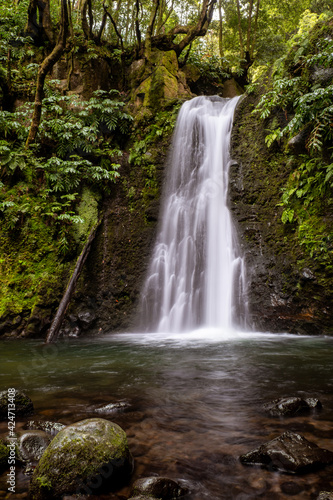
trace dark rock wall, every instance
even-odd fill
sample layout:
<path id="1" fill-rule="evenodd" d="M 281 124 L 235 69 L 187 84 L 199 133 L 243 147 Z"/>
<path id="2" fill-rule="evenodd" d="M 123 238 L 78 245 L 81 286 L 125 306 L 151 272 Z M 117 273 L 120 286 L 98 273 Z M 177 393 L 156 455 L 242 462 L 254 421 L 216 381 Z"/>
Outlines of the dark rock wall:
<path id="1" fill-rule="evenodd" d="M 230 184 L 229 189 L 230 205 L 239 233 L 241 244 L 246 260 L 248 283 L 248 295 L 250 314 L 250 325 L 252 329 L 261 331 L 284 332 L 307 334 L 332 334 L 332 276 L 327 276 L 327 271 L 305 254 L 298 244 L 294 228 L 281 222 L 282 207 L 278 206 L 281 201 L 281 190 L 290 173 L 290 168 L 286 154 L 278 146 L 268 149 L 264 140 L 269 123 L 261 121 L 258 116 L 252 112 L 260 97 L 252 95 L 241 99 L 236 109 L 231 144 L 231 154 L 235 164 L 230 167 Z M 281 122 L 284 118 L 279 115 L 272 118 Z"/>
<path id="2" fill-rule="evenodd" d="M 113 195 L 106 197 L 103 207 L 104 217 L 83 271 L 64 326 L 64 333 L 71 333 L 78 328 L 81 334 L 98 334 L 122 331 L 138 331 L 139 327 L 138 305 L 142 286 L 155 238 L 159 207 L 159 195 L 163 180 L 164 165 L 171 137 L 166 135 L 146 155 L 146 165 L 129 164 L 128 157 L 124 158 L 123 164 L 120 171 L 121 179 L 115 187 Z M 154 181 L 155 189 L 146 186 L 151 182 L 152 168 L 154 172 Z M 90 321 L 83 323 L 79 316 L 90 316 Z"/>

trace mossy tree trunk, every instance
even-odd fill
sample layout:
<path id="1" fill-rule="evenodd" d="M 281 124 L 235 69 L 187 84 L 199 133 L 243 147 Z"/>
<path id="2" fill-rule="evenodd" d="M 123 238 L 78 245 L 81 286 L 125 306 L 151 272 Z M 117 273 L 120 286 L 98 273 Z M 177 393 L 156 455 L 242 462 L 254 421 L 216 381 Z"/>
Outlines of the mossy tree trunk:
<path id="1" fill-rule="evenodd" d="M 40 122 L 42 110 L 42 101 L 44 94 L 44 85 L 46 76 L 52 69 L 55 63 L 59 60 L 65 49 L 67 37 L 69 29 L 69 20 L 67 0 L 62 0 L 61 7 L 61 26 L 58 38 L 57 43 L 52 51 L 44 60 L 41 64 L 38 71 L 36 89 L 33 116 L 26 144 L 27 149 L 35 140 L 38 130 Z"/>

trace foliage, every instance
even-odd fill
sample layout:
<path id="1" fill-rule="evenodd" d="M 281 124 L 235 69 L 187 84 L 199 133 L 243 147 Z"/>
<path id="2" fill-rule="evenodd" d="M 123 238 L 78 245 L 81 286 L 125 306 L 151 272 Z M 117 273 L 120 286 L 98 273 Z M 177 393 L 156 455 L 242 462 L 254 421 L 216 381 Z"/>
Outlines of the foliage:
<path id="1" fill-rule="evenodd" d="M 124 103 L 116 99 L 116 93 L 97 92 L 87 101 L 80 101 L 75 97 L 62 96 L 53 90 L 51 84 L 43 103 L 43 113 L 37 143 L 33 149 L 25 150 L 24 144 L 31 115 L 31 106 L 26 104 L 13 113 L 6 111 L 0 111 L 0 132 L 5 139 L 0 141 L 0 152 L 2 188 L 0 195 L 0 216 L 4 230 L 12 231 L 14 229 L 26 230 L 37 216 L 46 224 L 52 226 L 58 236 L 59 248 L 58 253 L 66 255 L 70 248 L 70 225 L 83 222 L 75 213 L 75 206 L 83 185 L 89 184 L 95 188 L 106 189 L 119 177 L 119 164 L 115 161 L 121 157 L 121 151 L 115 147 L 115 129 L 119 135 L 128 132 L 132 117 L 123 111 Z"/>
<path id="2" fill-rule="evenodd" d="M 314 25 L 313 24 L 319 17 L 306 11 L 299 29 L 293 40 L 294 44 L 279 65 L 270 89 L 260 100 L 254 112 L 259 114 L 262 120 L 266 120 L 279 110 L 283 110 L 287 124 L 270 129 L 265 141 L 269 148 L 275 143 L 282 145 L 299 134 L 299 141 L 304 140 L 304 153 L 291 157 L 290 163 L 293 169 L 282 193 L 281 205 L 283 209 L 281 218 L 284 224 L 294 224 L 300 243 L 310 256 L 328 264 L 332 254 L 332 235 L 329 226 L 329 217 L 326 221 L 321 215 L 332 210 L 333 172 L 333 152 L 332 148 L 333 130 L 333 85 L 331 72 L 325 71 L 332 66 L 333 52 L 332 30 L 330 21 L 320 20 Z M 317 223 L 317 235 L 315 227 Z"/>
<path id="3" fill-rule="evenodd" d="M 213 41 L 207 44 L 207 40 L 198 40 L 194 42 L 187 61 L 198 69 L 201 75 L 213 82 L 219 83 L 223 79 L 230 78 L 231 73 L 229 69 L 230 61 L 225 58 L 221 59 L 218 55 Z"/>

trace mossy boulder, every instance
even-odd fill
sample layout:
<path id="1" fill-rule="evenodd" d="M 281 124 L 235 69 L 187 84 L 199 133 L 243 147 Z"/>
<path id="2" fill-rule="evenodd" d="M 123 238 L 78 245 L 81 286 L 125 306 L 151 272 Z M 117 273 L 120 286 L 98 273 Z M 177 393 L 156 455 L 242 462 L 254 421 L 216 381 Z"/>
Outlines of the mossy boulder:
<path id="1" fill-rule="evenodd" d="M 8 468 L 8 464 L 9 450 L 8 448 L 2 440 L 0 438 L 0 473 L 1 473 Z"/>
<path id="2" fill-rule="evenodd" d="M 35 500 L 46 499 L 56 499 L 65 494 L 97 494 L 101 491 L 120 487 L 128 478 L 133 468 L 133 460 L 129 450 L 125 432 L 116 424 L 104 419 L 96 418 L 90 418 L 68 426 L 59 432 L 45 451 L 34 472 L 31 483 L 30 490 L 31 499 Z"/>
<path id="3" fill-rule="evenodd" d="M 138 109 L 141 106 L 159 111 L 160 107 L 177 98 L 189 98 L 191 94 L 187 86 L 185 75 L 179 68 L 176 53 L 172 50 L 167 52 L 154 50 L 151 57 L 151 61 L 147 62 L 143 60 L 137 61 L 133 63 L 130 69 L 129 81 L 131 82 L 132 89 L 131 100 Z"/>
<path id="4" fill-rule="evenodd" d="M 32 400 L 26 395 L 23 392 L 15 390 L 15 396 L 13 396 L 13 402 L 8 401 L 8 392 L 4 391 L 0 392 L 0 421 L 7 420 L 8 417 L 9 403 L 16 405 L 14 411 L 16 417 L 25 416 L 31 415 L 33 413 L 34 409 Z"/>

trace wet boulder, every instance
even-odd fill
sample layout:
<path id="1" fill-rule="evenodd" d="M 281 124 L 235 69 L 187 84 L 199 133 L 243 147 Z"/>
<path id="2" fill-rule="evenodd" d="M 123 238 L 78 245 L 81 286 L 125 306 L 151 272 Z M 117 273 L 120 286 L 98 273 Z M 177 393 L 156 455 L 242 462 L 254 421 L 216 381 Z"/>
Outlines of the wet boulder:
<path id="1" fill-rule="evenodd" d="M 20 461 L 28 463 L 32 462 L 36 462 L 40 459 L 48 445 L 49 445 L 51 441 L 51 437 L 45 432 L 41 430 L 27 430 L 19 433 L 17 437 L 17 457 Z"/>
<path id="2" fill-rule="evenodd" d="M 8 391 L 4 391 L 0 392 L 0 421 L 8 420 L 8 411 L 12 411 L 16 418 L 17 417 L 26 416 L 31 415 L 34 411 L 33 403 L 31 399 L 21 391 L 15 390 L 15 394 L 13 391 L 9 396 Z M 15 406 L 9 406 L 13 404 Z"/>
<path id="3" fill-rule="evenodd" d="M 240 461 L 246 465 L 258 465 L 285 472 L 294 473 L 303 473 L 321 468 L 329 464 L 333 463 L 333 452 L 320 448 L 315 444 L 307 440 L 299 434 L 288 431 L 280 436 L 262 445 L 258 448 L 245 454 L 240 456 Z"/>
<path id="4" fill-rule="evenodd" d="M 102 418 L 91 418 L 76 423 L 66 427 L 57 434 L 45 451 L 35 470 L 31 481 L 30 492 L 32 500 L 49 499 L 57 499 L 65 495 L 89 495 L 119 487 L 128 480 L 133 468 L 133 459 L 129 450 L 125 432 L 116 424 Z"/>
<path id="5" fill-rule="evenodd" d="M 26 427 L 27 429 L 32 430 L 39 430 L 44 431 L 52 436 L 55 436 L 61 430 L 66 427 L 64 424 L 58 422 L 42 421 L 36 421 L 32 420 L 27 422 Z"/>
<path id="6" fill-rule="evenodd" d="M 135 500 L 136 499 L 147 498 L 152 497 L 156 499 L 167 500 L 171 500 L 179 498 L 183 496 L 188 493 L 188 488 L 182 486 L 179 482 L 172 479 L 167 478 L 163 477 L 148 477 L 139 479 L 134 483 L 133 488 L 132 494 Z"/>
<path id="7" fill-rule="evenodd" d="M 287 397 L 283 398 L 277 399 L 263 405 L 263 410 L 271 416 L 275 417 L 282 416 L 293 416 L 305 413 L 312 409 L 316 408 L 318 409 L 322 407 L 321 403 L 318 399 L 312 398 L 303 399 L 299 397 Z"/>

